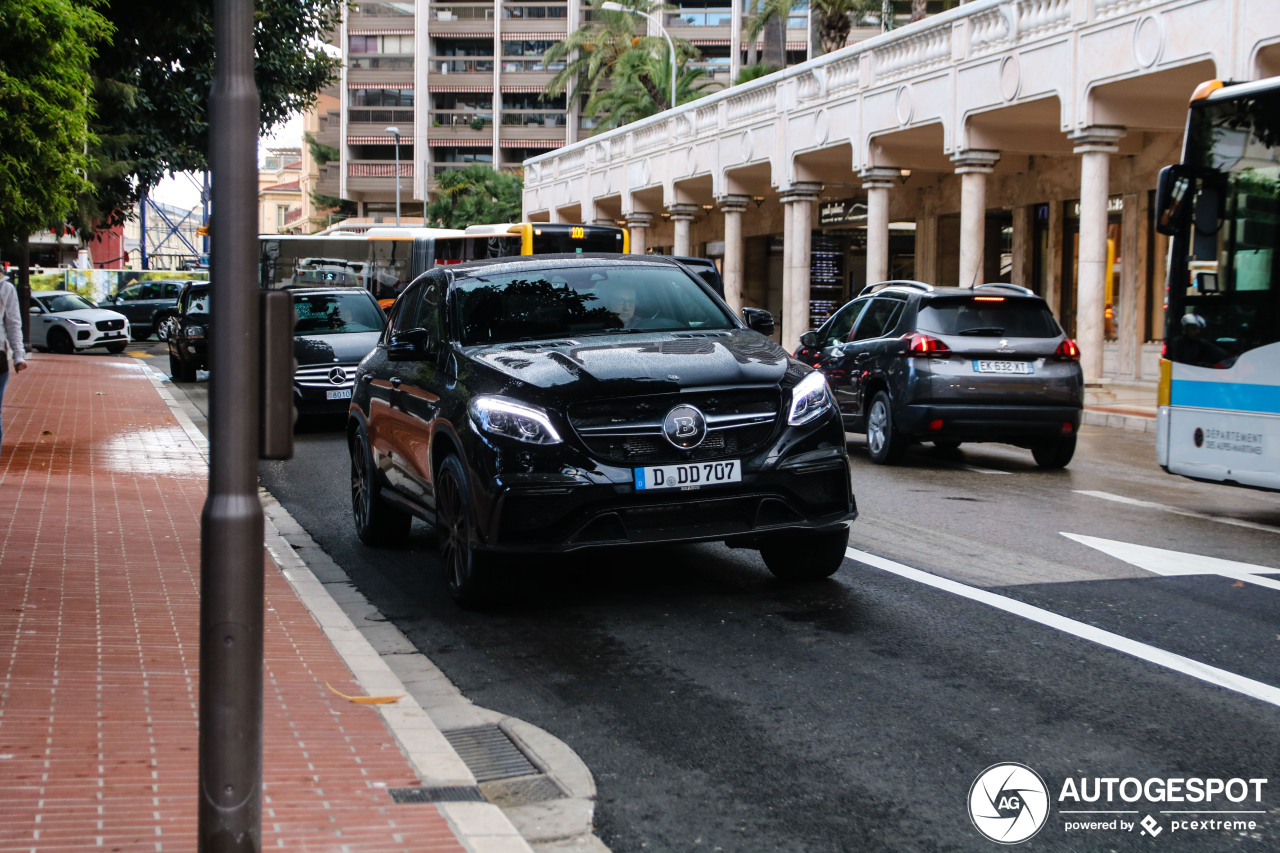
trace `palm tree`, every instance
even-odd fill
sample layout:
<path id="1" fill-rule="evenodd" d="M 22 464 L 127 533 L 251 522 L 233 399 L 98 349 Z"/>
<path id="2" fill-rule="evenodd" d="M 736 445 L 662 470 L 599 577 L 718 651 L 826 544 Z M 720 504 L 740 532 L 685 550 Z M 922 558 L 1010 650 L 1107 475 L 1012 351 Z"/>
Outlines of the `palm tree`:
<path id="1" fill-rule="evenodd" d="M 651 52 L 636 50 L 624 54 L 616 64 L 610 87 L 598 91 L 587 103 L 584 112 L 598 119 L 594 132 L 602 132 L 662 112 L 666 107 L 670 92 L 669 62 L 660 63 Z M 704 95 L 711 84 L 704 68 L 689 68 L 680 60 L 687 57 L 678 55 L 677 102 L 686 103 Z"/>
<path id="2" fill-rule="evenodd" d="M 543 58 L 547 65 L 567 59 L 566 64 L 552 79 L 548 86 L 548 95 L 560 95 L 572 86 L 575 94 L 585 92 L 593 99 L 614 75 L 619 62 L 623 56 L 644 46 L 647 54 L 647 39 L 635 35 L 636 16 L 624 11 L 604 10 L 600 6 L 602 0 L 592 0 L 593 22 L 585 25 L 551 46 Z M 652 74 L 642 71 L 637 82 L 665 104 L 667 100 L 653 82 Z M 646 0 L 640 0 L 634 6 L 642 11 L 648 11 Z"/>
<path id="3" fill-rule="evenodd" d="M 878 0 L 810 0 L 809 4 L 815 21 L 823 53 L 828 53 L 844 47 L 854 23 L 861 23 L 867 14 L 879 6 Z M 748 25 L 747 31 L 748 39 L 753 42 L 761 31 L 765 32 L 766 65 L 770 63 L 768 57 L 771 36 L 768 28 L 771 23 L 782 28 L 780 39 L 785 40 L 785 21 L 794 9 L 803 7 L 803 0 L 757 0 L 756 13 Z M 785 65 L 785 53 L 781 61 Z"/>

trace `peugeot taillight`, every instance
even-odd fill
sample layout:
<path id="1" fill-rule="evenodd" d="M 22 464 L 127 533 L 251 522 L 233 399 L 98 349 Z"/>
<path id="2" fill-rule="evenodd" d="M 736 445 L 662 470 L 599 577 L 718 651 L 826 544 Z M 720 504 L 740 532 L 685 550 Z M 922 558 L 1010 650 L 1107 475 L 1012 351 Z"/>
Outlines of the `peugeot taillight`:
<path id="1" fill-rule="evenodd" d="M 1057 348 L 1054 354 L 1054 358 L 1058 360 L 1069 361 L 1078 361 L 1080 358 L 1080 352 L 1078 347 L 1074 341 L 1069 338 L 1064 338 Z"/>
<path id="2" fill-rule="evenodd" d="M 921 333 L 913 333 L 902 337 L 909 345 L 905 355 L 917 357 L 936 358 L 946 358 L 951 355 L 951 351 L 945 343 L 937 338 Z"/>

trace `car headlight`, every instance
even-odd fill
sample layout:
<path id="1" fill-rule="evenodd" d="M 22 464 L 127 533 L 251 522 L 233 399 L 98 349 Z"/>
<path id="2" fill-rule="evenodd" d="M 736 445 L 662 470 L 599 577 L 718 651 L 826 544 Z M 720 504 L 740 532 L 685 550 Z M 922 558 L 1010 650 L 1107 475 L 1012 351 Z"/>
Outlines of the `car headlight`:
<path id="1" fill-rule="evenodd" d="M 205 330 L 203 326 L 195 325 L 186 326 L 185 333 L 187 338 L 205 338 Z"/>
<path id="2" fill-rule="evenodd" d="M 79 326 L 83 326 L 87 327 L 91 325 L 91 323 L 80 319 L 74 318 L 63 318 L 66 322 L 72 325 Z"/>
<path id="3" fill-rule="evenodd" d="M 788 416 L 788 424 L 792 426 L 802 425 L 816 418 L 832 406 L 832 400 L 825 375 L 815 370 L 798 383 L 793 390 L 791 407 Z"/>
<path id="4" fill-rule="evenodd" d="M 478 428 L 492 434 L 532 444 L 557 444 L 562 440 L 545 412 L 537 408 L 494 397 L 477 397 L 471 401 L 469 409 L 472 420 Z"/>

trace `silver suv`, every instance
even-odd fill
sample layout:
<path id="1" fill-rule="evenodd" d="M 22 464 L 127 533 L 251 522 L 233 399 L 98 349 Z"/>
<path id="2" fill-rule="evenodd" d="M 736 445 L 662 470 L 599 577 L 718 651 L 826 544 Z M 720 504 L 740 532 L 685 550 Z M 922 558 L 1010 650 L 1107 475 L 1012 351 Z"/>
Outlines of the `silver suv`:
<path id="1" fill-rule="evenodd" d="M 1064 334 L 1045 301 L 1028 289 L 1008 284 L 984 284 L 971 288 L 937 287 L 920 282 L 898 281 L 870 285 L 817 329 L 803 335 L 795 357 L 824 371 L 834 392 L 847 431 L 866 433 L 869 458 L 882 465 L 897 462 L 912 441 L 929 441 L 940 447 L 957 447 L 963 442 L 1004 442 L 1031 449 L 1036 463 L 1045 468 L 1064 468 L 1073 457 L 1083 404 L 1083 378 L 1077 345 Z"/>

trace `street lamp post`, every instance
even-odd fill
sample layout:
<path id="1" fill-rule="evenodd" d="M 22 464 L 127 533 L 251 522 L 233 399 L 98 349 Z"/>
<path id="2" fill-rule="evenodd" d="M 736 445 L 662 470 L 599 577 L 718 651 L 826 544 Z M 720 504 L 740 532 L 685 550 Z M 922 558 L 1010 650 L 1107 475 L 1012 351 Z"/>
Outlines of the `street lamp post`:
<path id="1" fill-rule="evenodd" d="M 385 131 L 394 135 L 395 145 L 395 197 L 396 219 L 396 226 L 399 227 L 401 223 L 400 184 L 400 131 L 398 127 L 394 126 L 388 126 Z"/>
<path id="2" fill-rule="evenodd" d="M 667 42 L 669 47 L 671 75 L 671 86 L 670 107 L 674 109 L 677 104 L 677 80 L 676 53 L 673 40 L 658 19 L 647 13 L 634 8 L 630 8 L 612 0 L 606 0 L 601 5 L 602 9 L 613 11 L 621 11 L 641 16 L 652 22 L 658 29 Z"/>

